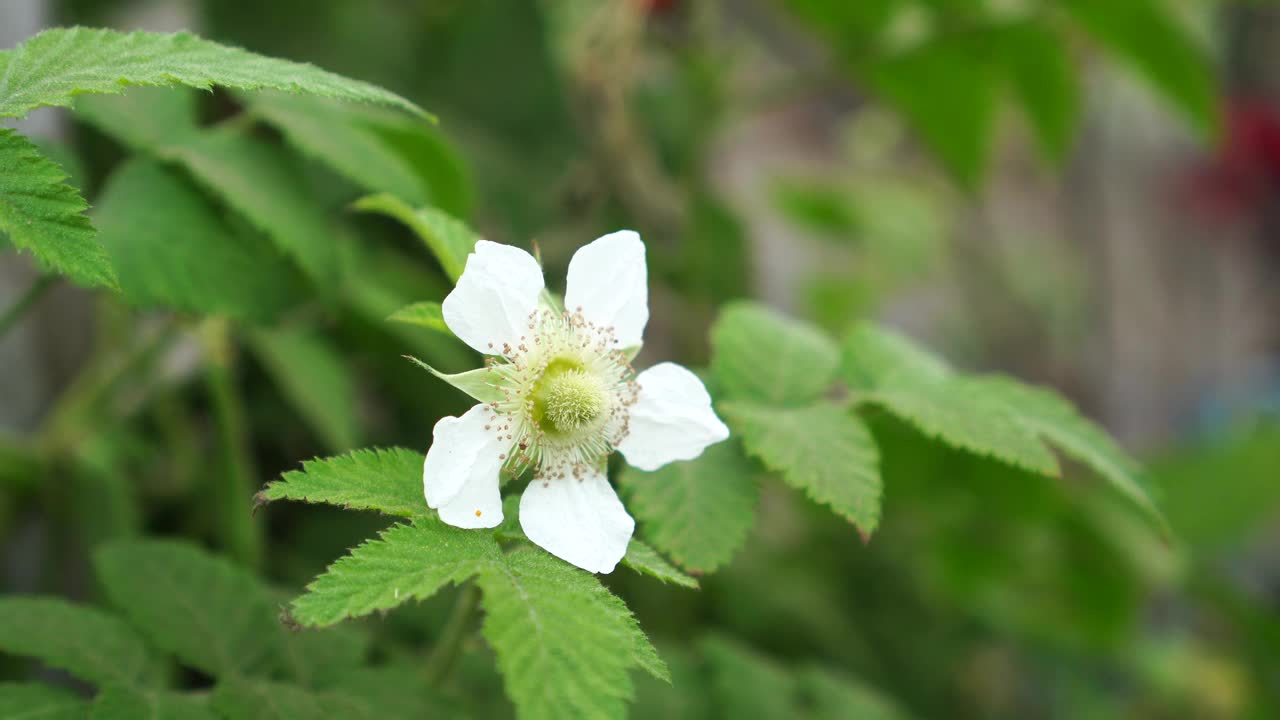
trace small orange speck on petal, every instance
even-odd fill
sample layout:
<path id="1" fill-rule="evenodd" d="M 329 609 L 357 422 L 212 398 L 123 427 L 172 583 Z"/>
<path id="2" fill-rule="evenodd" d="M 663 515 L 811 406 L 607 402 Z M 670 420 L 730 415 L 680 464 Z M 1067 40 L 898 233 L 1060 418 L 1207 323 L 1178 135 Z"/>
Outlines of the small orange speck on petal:
<path id="1" fill-rule="evenodd" d="M 482 511 L 478 509 L 475 512 L 476 517 L 480 517 L 482 515 Z"/>

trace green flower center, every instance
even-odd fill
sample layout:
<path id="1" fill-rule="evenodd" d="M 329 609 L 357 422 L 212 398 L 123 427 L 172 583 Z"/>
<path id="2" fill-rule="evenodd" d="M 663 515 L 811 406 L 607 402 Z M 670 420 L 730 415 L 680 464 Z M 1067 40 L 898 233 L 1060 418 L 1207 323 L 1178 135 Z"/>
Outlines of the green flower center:
<path id="1" fill-rule="evenodd" d="M 556 436 L 571 435 L 594 423 L 605 413 L 609 406 L 609 396 L 602 380 L 596 375 L 587 371 L 577 362 L 565 359 L 558 359 L 549 364 L 534 388 L 534 418 L 543 431 Z"/>

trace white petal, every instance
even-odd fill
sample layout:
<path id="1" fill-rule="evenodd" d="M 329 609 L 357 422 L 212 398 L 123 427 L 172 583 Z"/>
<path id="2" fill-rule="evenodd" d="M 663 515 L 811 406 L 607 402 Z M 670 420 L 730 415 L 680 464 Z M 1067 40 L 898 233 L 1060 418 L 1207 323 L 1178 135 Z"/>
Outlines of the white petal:
<path id="1" fill-rule="evenodd" d="M 638 233 L 627 229 L 603 236 L 579 249 L 571 259 L 568 270 L 564 308 L 572 312 L 580 308 L 586 319 L 597 324 L 614 327 L 618 348 L 629 348 L 640 344 L 649 317 L 645 249 Z"/>
<path id="2" fill-rule="evenodd" d="M 655 470 L 672 461 L 694 459 L 708 446 L 728 438 L 729 431 L 712 409 L 710 397 L 700 379 L 685 367 L 672 363 L 660 363 L 639 374 L 636 380 L 640 387 L 637 402 L 630 409 L 629 432 L 617 447 L 630 464 L 643 470 Z"/>
<path id="3" fill-rule="evenodd" d="M 548 480 L 534 479 L 525 491 L 520 501 L 520 520 L 522 528 L 529 539 L 552 554 L 583 569 L 596 573 L 610 573 L 624 556 L 634 529 L 634 520 L 629 516 L 603 473 L 595 471 L 581 479 L 570 477 Z"/>
<path id="4" fill-rule="evenodd" d="M 455 288 L 442 303 L 443 320 L 457 337 L 479 352 L 492 355 L 501 354 L 504 343 L 516 347 L 521 335 L 528 334 L 529 314 L 536 310 L 544 282 L 540 266 L 530 254 L 516 247 L 482 240 L 477 243 Z"/>
<path id="5" fill-rule="evenodd" d="M 429 507 L 440 510 L 441 519 L 448 524 L 466 528 L 495 527 L 502 519 L 499 491 L 499 473 L 510 444 L 503 441 L 496 431 L 484 430 L 495 422 L 494 412 L 487 406 L 482 404 L 473 407 L 460 418 L 446 417 L 437 422 L 433 431 L 433 441 L 424 461 L 424 494 Z"/>

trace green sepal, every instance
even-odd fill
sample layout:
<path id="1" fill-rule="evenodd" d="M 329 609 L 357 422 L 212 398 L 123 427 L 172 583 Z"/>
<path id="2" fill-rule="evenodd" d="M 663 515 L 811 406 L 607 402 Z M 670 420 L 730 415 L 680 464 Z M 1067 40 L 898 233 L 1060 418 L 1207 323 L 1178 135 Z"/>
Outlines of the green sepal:
<path id="1" fill-rule="evenodd" d="M 404 356 L 408 359 L 481 403 L 500 402 L 506 400 L 506 396 L 503 390 L 505 384 L 501 376 L 490 368 L 484 367 L 460 373 L 452 374 L 443 373 L 414 357 L 410 356 Z"/>

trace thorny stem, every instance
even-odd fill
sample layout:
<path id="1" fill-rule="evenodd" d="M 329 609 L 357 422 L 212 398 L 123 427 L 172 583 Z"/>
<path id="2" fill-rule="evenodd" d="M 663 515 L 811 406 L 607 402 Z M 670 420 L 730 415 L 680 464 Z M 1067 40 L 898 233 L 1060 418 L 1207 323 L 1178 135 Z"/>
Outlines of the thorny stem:
<path id="1" fill-rule="evenodd" d="M 226 547 L 235 558 L 248 567 L 257 568 L 261 563 L 263 542 L 260 524 L 250 512 L 250 500 L 257 489 L 244 407 L 235 382 L 233 362 L 234 348 L 229 324 L 224 318 L 210 318 L 201 325 L 200 334 L 208 356 L 206 379 L 222 452 L 222 462 L 213 485 L 220 530 Z"/>
<path id="2" fill-rule="evenodd" d="M 0 315 L 0 339 L 21 320 L 25 315 L 57 282 L 57 276 L 49 275 L 43 275 L 38 278 L 21 296 Z"/>
<path id="3" fill-rule="evenodd" d="M 458 596 L 441 636 L 427 660 L 426 675 L 427 681 L 434 687 L 439 688 L 447 680 L 461 653 L 463 642 L 478 608 L 479 590 L 472 581 L 465 585 Z"/>

